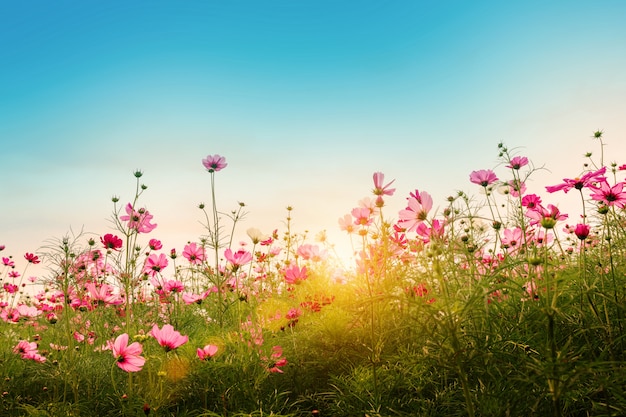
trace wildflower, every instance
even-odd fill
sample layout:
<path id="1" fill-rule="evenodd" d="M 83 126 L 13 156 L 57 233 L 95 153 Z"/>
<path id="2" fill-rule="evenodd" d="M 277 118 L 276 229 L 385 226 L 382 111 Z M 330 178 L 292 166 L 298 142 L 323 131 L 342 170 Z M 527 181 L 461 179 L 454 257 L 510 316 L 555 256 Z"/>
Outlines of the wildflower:
<path id="1" fill-rule="evenodd" d="M 227 163 L 225 162 L 225 158 L 217 154 L 215 155 L 209 155 L 201 161 L 202 163 L 207 170 L 211 173 L 219 171 L 226 167 Z"/>
<path id="2" fill-rule="evenodd" d="M 85 285 L 85 287 L 94 301 L 99 302 L 110 305 L 118 305 L 123 303 L 122 299 L 119 295 L 113 294 L 113 287 L 105 283 L 100 286 L 100 288 L 97 287 L 96 283 L 90 282 Z"/>
<path id="3" fill-rule="evenodd" d="M 39 257 L 31 253 L 26 253 L 24 256 L 25 258 L 29 263 L 36 264 L 40 263 Z"/>
<path id="4" fill-rule="evenodd" d="M 566 214 L 561 214 L 558 208 L 552 204 L 548 204 L 548 208 L 547 209 L 540 205 L 533 209 L 528 209 L 526 212 L 526 216 L 532 219 L 531 224 L 535 225 L 540 223 L 542 227 L 548 229 L 554 228 L 557 221 L 564 220 L 569 216 Z"/>
<path id="5" fill-rule="evenodd" d="M 118 250 L 122 247 L 123 243 L 123 242 L 119 237 L 109 233 L 110 234 L 105 234 L 104 236 L 100 237 L 101 242 L 103 245 L 105 249 Z"/>
<path id="6" fill-rule="evenodd" d="M 29 342 L 25 340 L 20 340 L 17 345 L 13 348 L 13 352 L 20 355 L 22 359 L 29 359 L 38 362 L 42 363 L 46 361 L 46 358 L 37 352 L 38 346 L 36 342 Z"/>
<path id="7" fill-rule="evenodd" d="M 205 260 L 206 256 L 205 250 L 202 246 L 198 246 L 195 242 L 188 244 L 184 247 L 183 256 L 192 264 L 201 264 Z"/>
<path id="8" fill-rule="evenodd" d="M 301 257 L 302 259 L 317 262 L 324 260 L 327 256 L 327 252 L 324 250 L 320 250 L 318 245 L 307 244 L 303 244 L 298 247 L 297 251 L 297 255 Z"/>
<path id="9" fill-rule="evenodd" d="M 470 175 L 470 182 L 480 185 L 485 188 L 493 183 L 498 180 L 497 176 L 495 174 L 492 170 L 488 169 L 486 170 L 472 171 Z"/>
<path id="10" fill-rule="evenodd" d="M 2 260 L 2 262 L 4 266 L 13 267 L 15 266 L 14 261 L 7 257 L 3 257 Z"/>
<path id="11" fill-rule="evenodd" d="M 607 167 L 603 167 L 598 170 L 589 172 L 579 178 L 569 179 L 563 179 L 564 182 L 560 184 L 552 186 L 546 186 L 546 190 L 550 193 L 563 190 L 566 194 L 569 190 L 574 189 L 581 190 L 582 188 L 589 187 L 594 187 L 598 183 L 606 180 L 604 176 Z"/>
<path id="12" fill-rule="evenodd" d="M 518 250 L 522 242 L 522 229 L 519 227 L 512 229 L 503 229 L 503 235 L 501 238 L 501 244 L 502 248 L 507 249 L 509 253 L 513 253 Z"/>
<path id="13" fill-rule="evenodd" d="M 129 202 L 125 208 L 127 215 L 120 216 L 120 221 L 127 221 L 128 223 L 127 227 L 130 229 L 135 229 L 139 233 L 148 233 L 158 226 L 149 222 L 154 218 L 148 211 L 141 207 L 137 212 Z"/>
<path id="14" fill-rule="evenodd" d="M 284 373 L 280 368 L 281 368 L 288 364 L 288 362 L 285 358 L 281 358 L 283 354 L 282 346 L 273 346 L 272 349 L 271 359 L 274 360 L 268 367 L 268 371 L 272 373 Z"/>
<path id="15" fill-rule="evenodd" d="M 429 193 L 415 190 L 415 193 L 411 193 L 407 199 L 408 203 L 407 207 L 399 212 L 399 216 L 398 225 L 409 232 L 416 229 L 418 225 L 426 220 L 429 212 L 432 208 L 433 202 L 432 198 Z"/>
<path id="16" fill-rule="evenodd" d="M 150 239 L 148 243 L 149 248 L 152 250 L 158 250 L 162 249 L 162 243 L 160 240 L 156 239 Z"/>
<path id="17" fill-rule="evenodd" d="M 117 337 L 114 342 L 108 341 L 107 345 L 111 350 L 113 355 L 116 359 L 118 367 L 127 372 L 139 372 L 145 363 L 145 358 L 141 356 L 142 350 L 142 345 L 138 342 L 134 342 L 128 346 L 128 341 L 129 337 L 127 333 L 123 333 Z"/>
<path id="18" fill-rule="evenodd" d="M 301 268 L 296 265 L 293 265 L 283 271 L 283 273 L 285 280 L 288 284 L 297 284 L 302 281 L 308 279 L 308 272 L 306 267 Z"/>
<path id="19" fill-rule="evenodd" d="M 253 244 L 255 245 L 261 242 L 266 241 L 269 237 L 261 232 L 258 228 L 248 228 L 246 232 L 252 241 Z"/>
<path id="20" fill-rule="evenodd" d="M 619 208 L 624 208 L 626 205 L 626 192 L 623 191 L 624 183 L 622 182 L 618 183 L 611 187 L 605 179 L 594 190 L 590 197 L 595 200 L 603 203 L 608 206 L 615 206 Z"/>
<path id="21" fill-rule="evenodd" d="M 535 194 L 528 194 L 523 197 L 521 201 L 521 205 L 529 209 L 534 209 L 541 204 L 541 198 Z"/>
<path id="22" fill-rule="evenodd" d="M 238 269 L 239 267 L 248 263 L 252 260 L 252 256 L 250 252 L 241 249 L 233 253 L 233 251 L 229 248 L 227 248 L 224 253 L 224 255 L 227 261 L 230 262 L 234 270 Z"/>
<path id="23" fill-rule="evenodd" d="M 577 238 L 581 240 L 585 240 L 588 236 L 590 232 L 590 226 L 587 224 L 579 224 L 581 223 L 577 224 L 574 230 L 575 235 L 576 234 Z"/>
<path id="24" fill-rule="evenodd" d="M 369 208 L 363 207 L 357 207 L 352 210 L 351 213 L 354 218 L 354 225 L 367 226 L 371 225 L 373 221 L 371 217 L 372 212 Z"/>
<path id="25" fill-rule="evenodd" d="M 382 185 L 384 180 L 384 174 L 380 172 L 375 172 L 373 175 L 374 187 L 373 194 L 377 196 L 387 195 L 391 196 L 395 193 L 395 188 L 388 188 L 395 180 L 393 180 L 385 185 Z"/>
<path id="26" fill-rule="evenodd" d="M 153 327 L 149 334 L 154 337 L 161 346 L 164 347 L 166 352 L 173 350 L 184 344 L 188 342 L 188 336 L 182 336 L 178 331 L 174 330 L 173 326 L 169 324 L 165 324 L 160 330 L 155 323 Z"/>
<path id="27" fill-rule="evenodd" d="M 146 260 L 143 268 L 143 272 L 149 276 L 153 277 L 168 265 L 168 261 L 166 255 L 161 253 L 160 255 L 153 254 L 149 256 Z"/>
<path id="28" fill-rule="evenodd" d="M 198 348 L 197 351 L 197 355 L 200 360 L 205 360 L 209 359 L 214 356 L 217 352 L 218 350 L 218 346 L 209 344 L 202 348 Z"/>
<path id="29" fill-rule="evenodd" d="M 524 157 L 516 156 L 510 159 L 509 165 L 506 166 L 506 168 L 517 170 L 527 165 L 529 161 L 528 162 L 528 158 Z"/>

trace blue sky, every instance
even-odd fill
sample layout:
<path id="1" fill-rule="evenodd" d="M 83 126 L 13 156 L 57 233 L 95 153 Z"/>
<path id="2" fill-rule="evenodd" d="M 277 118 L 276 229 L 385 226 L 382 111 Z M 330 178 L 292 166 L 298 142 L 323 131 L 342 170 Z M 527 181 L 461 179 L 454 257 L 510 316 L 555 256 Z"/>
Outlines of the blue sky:
<path id="1" fill-rule="evenodd" d="M 152 233 L 169 247 L 179 247 L 200 235 L 198 202 L 209 202 L 209 178 L 199 162 L 208 154 L 223 154 L 230 165 L 217 178 L 219 208 L 228 212 L 243 200 L 250 213 L 240 230 L 255 226 L 267 231 L 282 227 L 286 205 L 293 205 L 294 229 L 315 232 L 325 229 L 338 246 L 348 241 L 337 229 L 337 218 L 349 212 L 372 189 L 371 174 L 377 170 L 396 180 L 397 194 L 389 203 L 388 215 L 394 218 L 409 192 L 417 188 L 431 192 L 442 207 L 444 198 L 460 189 L 474 193 L 468 172 L 496 166 L 497 143 L 502 141 L 551 171 L 538 173 L 537 188 L 579 174 L 585 151 L 599 151 L 590 137 L 595 129 L 605 130 L 608 159 L 625 164 L 626 56 L 626 2 L 620 1 L 316 1 L 119 1 L 99 2 L 59 1 L 1 2 L 0 9 L 0 135 L 3 194 L 0 205 L 0 241 L 16 258 L 39 247 L 46 240 L 82 228 L 100 235 L 110 231 L 111 195 L 128 202 L 134 190 L 133 170 L 142 169 L 147 190 L 142 200 L 160 226 Z"/>

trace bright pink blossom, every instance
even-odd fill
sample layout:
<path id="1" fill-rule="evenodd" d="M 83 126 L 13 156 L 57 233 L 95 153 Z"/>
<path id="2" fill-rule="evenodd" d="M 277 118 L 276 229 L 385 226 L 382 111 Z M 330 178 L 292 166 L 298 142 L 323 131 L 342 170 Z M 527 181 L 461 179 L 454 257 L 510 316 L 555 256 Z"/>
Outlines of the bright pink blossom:
<path id="1" fill-rule="evenodd" d="M 491 169 L 484 170 L 472 171 L 470 175 L 470 182 L 483 186 L 481 187 L 486 187 L 492 184 L 499 179 Z"/>
<path id="2" fill-rule="evenodd" d="M 596 187 L 590 197 L 595 200 L 603 203 L 608 206 L 615 206 L 619 208 L 624 208 L 626 205 L 626 192 L 623 191 L 624 183 L 620 182 L 614 185 L 615 186 L 610 186 L 606 180 L 604 180 Z"/>
<path id="3" fill-rule="evenodd" d="M 511 169 L 518 170 L 523 167 L 527 165 L 528 165 L 528 159 L 529 158 L 525 157 L 516 156 L 512 158 L 511 159 L 509 163 L 506 167 Z"/>
<path id="4" fill-rule="evenodd" d="M 139 233 L 148 233 L 155 229 L 158 225 L 150 223 L 153 217 L 146 209 L 142 208 L 136 211 L 129 202 L 125 208 L 127 215 L 120 216 L 120 221 L 128 221 L 128 229 L 135 229 Z"/>
<path id="5" fill-rule="evenodd" d="M 161 253 L 162 254 L 151 254 L 146 260 L 144 264 L 143 271 L 146 274 L 153 277 L 158 273 L 164 269 L 168 265 L 168 261 L 166 255 Z"/>
<path id="6" fill-rule="evenodd" d="M 217 352 L 218 350 L 218 346 L 209 344 L 202 348 L 198 348 L 197 351 L 197 355 L 200 360 L 205 360 L 209 359 L 214 356 Z"/>
<path id="7" fill-rule="evenodd" d="M 252 254 L 249 252 L 242 249 L 238 250 L 239 251 L 234 252 L 229 248 L 227 248 L 224 253 L 224 256 L 228 262 L 232 265 L 233 269 L 236 269 L 243 265 L 244 265 L 252 261 Z"/>
<path id="8" fill-rule="evenodd" d="M 283 272 L 285 280 L 288 284 L 297 284 L 302 281 L 307 279 L 308 273 L 306 266 L 301 268 L 294 264 L 288 268 L 286 268 Z"/>
<path id="9" fill-rule="evenodd" d="M 205 260 L 206 256 L 205 250 L 202 246 L 198 246 L 195 242 L 188 244 L 184 247 L 183 256 L 192 264 L 201 264 Z"/>
<path id="10" fill-rule="evenodd" d="M 26 253 L 24 256 L 25 258 L 29 263 L 36 264 L 40 263 L 39 257 L 31 253 Z"/>
<path id="11" fill-rule="evenodd" d="M 125 333 L 117 337 L 114 342 L 108 341 L 107 344 L 111 350 L 113 355 L 116 359 L 118 367 L 127 372 L 139 372 L 145 363 L 145 358 L 141 356 L 142 350 L 142 345 L 138 342 L 134 342 L 128 346 L 129 335 Z"/>
<path id="12" fill-rule="evenodd" d="M 590 232 L 590 226 L 587 224 L 579 224 L 581 223 L 577 224 L 574 230 L 575 235 L 576 234 L 577 238 L 581 240 L 585 240 L 588 236 Z"/>
<path id="13" fill-rule="evenodd" d="M 531 219 L 531 225 L 540 224 L 543 228 L 550 229 L 555 226 L 557 221 L 565 220 L 568 216 L 567 214 L 561 214 L 558 208 L 552 204 L 548 204 L 547 209 L 540 205 L 533 209 L 527 209 L 526 214 Z"/>
<path id="14" fill-rule="evenodd" d="M 217 154 L 215 155 L 209 155 L 201 161 L 202 163 L 207 170 L 211 173 L 219 171 L 227 166 L 227 163 L 225 162 L 225 158 Z"/>
<path id="15" fill-rule="evenodd" d="M 105 234 L 104 236 L 100 237 L 101 242 L 103 245 L 105 249 L 118 250 L 122 247 L 123 243 L 123 242 L 119 237 L 109 233 L 110 234 Z"/>
<path id="16" fill-rule="evenodd" d="M 174 330 L 173 326 L 169 324 L 165 324 L 160 330 L 156 324 L 155 324 L 149 334 L 156 339 L 159 344 L 164 348 L 166 352 L 173 350 L 184 344 L 188 342 L 188 336 L 182 336 L 178 331 Z"/>
<path id="17" fill-rule="evenodd" d="M 156 239 L 150 239 L 148 243 L 149 248 L 152 250 L 159 250 L 163 248 L 162 243 L 160 240 Z"/>
<path id="18" fill-rule="evenodd" d="M 563 179 L 563 183 L 553 186 L 546 186 L 546 190 L 550 193 L 563 190 L 566 194 L 569 190 L 574 189 L 581 190 L 582 188 L 589 187 L 594 187 L 597 183 L 607 180 L 604 176 L 607 167 L 603 167 L 596 171 L 591 171 L 585 174 L 581 178 L 567 179 Z"/>

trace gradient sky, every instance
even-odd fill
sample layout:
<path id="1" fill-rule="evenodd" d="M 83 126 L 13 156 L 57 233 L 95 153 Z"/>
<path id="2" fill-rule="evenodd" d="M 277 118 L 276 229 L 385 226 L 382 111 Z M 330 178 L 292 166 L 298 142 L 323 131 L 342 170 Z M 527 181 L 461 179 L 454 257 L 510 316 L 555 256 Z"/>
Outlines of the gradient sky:
<path id="1" fill-rule="evenodd" d="M 6 1 L 0 3 L 0 127 L 2 196 L 0 200 L 0 241 L 17 260 L 27 251 L 36 251 L 47 239 L 82 229 L 101 235 L 112 231 L 109 222 L 114 194 L 125 204 L 134 194 L 133 170 L 142 169 L 147 190 L 140 202 L 152 212 L 159 226 L 149 237 L 160 238 L 169 250 L 201 236 L 199 202 L 210 202 L 209 179 L 200 162 L 205 155 L 218 153 L 226 157 L 229 167 L 217 174 L 218 206 L 228 212 L 244 201 L 250 214 L 239 228 L 257 227 L 267 232 L 283 226 L 286 206 L 293 205 L 293 229 L 315 233 L 326 228 L 333 243 L 344 246 L 349 239 L 338 231 L 337 220 L 371 192 L 373 171 L 383 171 L 398 189 L 386 212 L 394 219 L 410 190 L 428 190 L 442 208 L 445 197 L 460 189 L 477 194 L 467 177 L 472 170 L 496 167 L 497 143 L 502 141 L 551 171 L 540 172 L 534 186 L 541 187 L 579 174 L 585 151 L 599 152 L 591 136 L 596 129 L 605 130 L 607 159 L 626 163 L 626 1 L 611 1 L 307 1 L 150 1 Z"/>

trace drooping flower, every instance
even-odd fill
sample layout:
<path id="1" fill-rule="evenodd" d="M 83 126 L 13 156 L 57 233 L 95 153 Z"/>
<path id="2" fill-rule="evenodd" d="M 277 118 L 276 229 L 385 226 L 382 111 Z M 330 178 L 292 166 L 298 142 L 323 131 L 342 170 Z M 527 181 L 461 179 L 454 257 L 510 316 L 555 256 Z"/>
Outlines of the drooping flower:
<path id="1" fill-rule="evenodd" d="M 143 271 L 146 274 L 153 277 L 159 272 L 164 269 L 168 265 L 168 261 L 166 255 L 161 253 L 162 254 L 151 254 L 146 260 L 144 264 Z"/>
<path id="2" fill-rule="evenodd" d="M 227 163 L 225 162 L 225 158 L 217 154 L 215 155 L 209 155 L 201 161 L 202 163 L 207 170 L 211 173 L 219 171 L 226 167 Z"/>
<path id="3" fill-rule="evenodd" d="M 209 344 L 202 348 L 198 348 L 197 351 L 197 355 L 200 360 L 205 360 L 209 359 L 214 356 L 217 352 L 218 350 L 218 346 Z"/>
<path id="4" fill-rule="evenodd" d="M 178 331 L 174 330 L 173 326 L 169 324 L 165 324 L 161 330 L 155 323 L 152 329 L 149 334 L 156 339 L 159 344 L 164 348 L 166 352 L 173 350 L 184 344 L 188 342 L 188 336 L 182 336 Z"/>
<path id="5" fill-rule="evenodd" d="M 255 245 L 266 240 L 271 237 L 262 233 L 260 229 L 251 227 L 252 228 L 248 228 L 246 232 L 252 241 L 253 244 Z"/>
<path id="6" fill-rule="evenodd" d="M 596 187 L 592 189 L 594 190 L 590 196 L 591 198 L 608 206 L 615 206 L 619 208 L 624 208 L 626 205 L 626 192 L 623 192 L 624 182 L 620 182 L 612 186 L 611 187 L 605 179 Z"/>
<path id="7" fill-rule="evenodd" d="M 128 203 L 125 209 L 127 215 L 120 216 L 120 221 L 128 221 L 127 227 L 130 229 L 135 229 L 139 233 L 149 233 L 157 227 L 157 224 L 150 223 L 153 217 L 146 209 L 142 208 L 136 211 L 130 203 Z"/>
<path id="8" fill-rule="evenodd" d="M 116 251 L 120 249 L 122 247 L 123 243 L 122 239 L 115 235 L 108 233 L 101 237 L 100 238 L 101 242 L 103 245 L 105 249 L 116 250 Z"/>
<path id="9" fill-rule="evenodd" d="M 389 188 L 390 186 L 395 180 L 392 181 L 383 186 L 384 178 L 384 174 L 380 172 L 374 172 L 373 177 L 374 187 L 373 194 L 377 196 L 387 195 L 391 196 L 395 193 L 395 188 Z"/>
<path id="10" fill-rule="evenodd" d="M 481 187 L 486 187 L 494 183 L 498 179 L 495 173 L 491 169 L 484 170 L 472 171 L 470 175 L 470 182 L 483 186 Z"/>
<path id="11" fill-rule="evenodd" d="M 563 179 L 564 182 L 560 184 L 552 186 L 546 186 L 546 190 L 550 193 L 563 190 L 566 194 L 569 190 L 574 189 L 581 190 L 582 188 L 589 187 L 594 187 L 597 183 L 607 180 L 604 176 L 607 167 L 603 167 L 595 171 L 591 171 L 585 174 L 581 178 L 567 179 L 568 178 Z"/>
<path id="12" fill-rule="evenodd" d="M 107 344 L 111 350 L 113 355 L 116 359 L 118 367 L 127 372 L 136 372 L 140 371 L 145 363 L 145 358 L 141 356 L 142 350 L 142 345 L 138 342 L 134 342 L 128 346 L 129 335 L 125 333 L 117 337 L 114 342 L 108 341 Z"/>
<path id="13" fill-rule="evenodd" d="M 206 256 L 205 249 L 201 246 L 199 246 L 194 242 L 186 245 L 183 251 L 183 256 L 192 264 L 201 264 L 205 260 Z"/>

